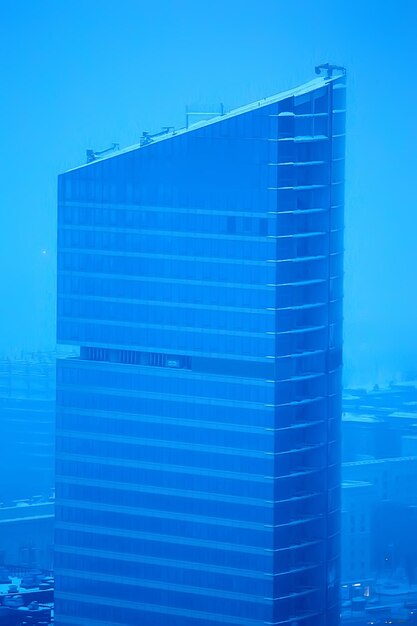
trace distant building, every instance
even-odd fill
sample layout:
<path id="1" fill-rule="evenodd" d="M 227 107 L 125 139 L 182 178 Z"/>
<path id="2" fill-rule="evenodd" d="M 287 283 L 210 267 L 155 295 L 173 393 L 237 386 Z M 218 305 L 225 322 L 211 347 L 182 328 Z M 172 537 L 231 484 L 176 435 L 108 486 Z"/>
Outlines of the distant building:
<path id="1" fill-rule="evenodd" d="M 344 412 L 342 419 L 342 430 L 343 434 L 342 443 L 342 458 L 343 462 L 357 461 L 375 458 L 397 457 L 401 455 L 402 447 L 402 440 L 400 431 L 389 422 L 379 417 L 358 413 L 350 413 Z"/>
<path id="2" fill-rule="evenodd" d="M 400 567 L 409 572 L 411 568 L 417 568 L 417 554 L 414 550 L 413 540 L 417 506 L 417 456 L 382 459 L 370 459 L 343 464 L 342 515 L 342 582 L 347 583 L 368 583 L 379 578 L 392 576 Z"/>
<path id="3" fill-rule="evenodd" d="M 375 387 L 371 390 L 361 389 L 346 389 L 343 395 L 343 418 L 342 458 L 343 462 L 359 461 L 374 458 L 384 459 L 391 457 L 414 456 L 416 447 L 412 438 L 417 436 L 417 388 L 414 381 L 394 384 L 384 388 Z"/>
<path id="4" fill-rule="evenodd" d="M 406 457 L 413 456 L 417 456 L 417 434 L 415 435 L 406 435 L 402 437 L 402 456 Z"/>
<path id="5" fill-rule="evenodd" d="M 23 566 L 4 568 L 0 567 L 0 626 L 53 626 L 53 604 L 54 580 L 49 571 L 45 571 L 30 569 Z"/>
<path id="6" fill-rule="evenodd" d="M 37 498 L 30 501 L 17 502 L 7 506 L 0 506 L 0 569 L 4 566 L 13 566 L 17 568 L 39 568 L 43 570 L 52 570 L 53 564 L 54 518 L 54 500 Z"/>
<path id="7" fill-rule="evenodd" d="M 346 389 L 343 395 L 342 450 L 344 486 L 342 496 L 343 521 L 342 528 L 342 580 L 346 583 L 369 583 L 400 576 L 413 580 L 417 566 L 417 556 L 412 539 L 415 526 L 417 497 L 417 389 L 415 381 L 392 384 L 382 389 L 376 385 L 373 389 Z"/>
<path id="8" fill-rule="evenodd" d="M 343 408 L 346 413 L 369 415 L 379 419 L 391 421 L 393 427 L 396 422 L 395 417 L 398 411 L 408 413 L 408 426 L 413 419 L 410 414 L 414 414 L 414 420 L 417 424 L 417 385 L 416 381 L 409 381 L 400 383 L 393 383 L 389 386 L 380 388 L 377 384 L 373 389 L 363 389 L 349 388 L 344 390 L 343 399 Z M 405 421 L 402 426 L 406 425 Z"/>
<path id="9" fill-rule="evenodd" d="M 372 524 L 375 507 L 377 501 L 374 484 L 361 481 L 343 481 L 342 486 L 342 583 L 353 584 L 360 582 L 371 582 L 375 574 L 374 565 L 372 561 Z"/>
<path id="10" fill-rule="evenodd" d="M 350 481 L 364 481 L 374 485 L 376 498 L 379 502 L 387 500 L 408 505 L 413 505 L 417 504 L 417 456 L 415 457 L 403 457 L 383 459 L 375 459 L 344 463 L 343 466 L 343 479 Z"/>
<path id="11" fill-rule="evenodd" d="M 385 500 L 376 504 L 373 514 L 372 527 L 371 560 L 375 574 L 375 578 L 389 580 L 394 578 L 406 581 L 410 586 L 417 583 L 417 545 L 415 541 L 415 533 L 417 526 L 417 506 L 407 504 L 393 500 Z"/>
<path id="12" fill-rule="evenodd" d="M 0 475 L 0 503 L 29 497 L 35 494 L 49 492 L 54 486 L 55 404 L 55 355 L 40 353 L 24 357 L 20 360 L 0 360 L 0 456 L 2 468 Z"/>
<path id="13" fill-rule="evenodd" d="M 56 626 L 207 626 L 285 624 L 293 626 L 335 626 L 339 623 L 340 555 L 340 452 L 345 98 L 345 76 L 318 79 L 301 87 L 182 130 L 148 136 L 139 145 L 61 175 L 59 182 L 58 342 L 79 348 L 79 357 L 58 361 L 56 592 Z"/>

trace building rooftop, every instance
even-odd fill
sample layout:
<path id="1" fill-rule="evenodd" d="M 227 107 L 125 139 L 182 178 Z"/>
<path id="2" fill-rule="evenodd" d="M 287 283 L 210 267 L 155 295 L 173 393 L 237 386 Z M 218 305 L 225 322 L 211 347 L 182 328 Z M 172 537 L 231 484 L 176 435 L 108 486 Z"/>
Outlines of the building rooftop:
<path id="1" fill-rule="evenodd" d="M 371 423 L 375 424 L 377 423 L 381 423 L 381 420 L 377 418 L 372 415 L 364 414 L 359 414 L 348 412 L 344 412 L 342 416 L 342 422 L 352 422 Z"/>
<path id="2" fill-rule="evenodd" d="M 209 126 L 234 117 L 280 101 L 292 96 L 300 96 L 316 90 L 340 78 L 340 75 L 329 77 L 320 77 L 296 87 L 277 94 L 231 110 L 204 120 L 195 123 L 183 128 L 177 129 L 172 129 L 172 127 L 165 127 L 167 132 L 159 132 L 154 135 L 150 134 L 146 137 L 149 141 L 132 145 L 120 150 L 104 154 L 97 159 L 87 163 L 69 169 L 67 172 L 90 166 L 96 162 L 113 158 L 122 154 L 136 150 L 173 137 L 185 134 L 204 127 Z"/>
<path id="3" fill-rule="evenodd" d="M 369 459 L 357 461 L 344 462 L 343 467 L 349 466 L 370 465 L 375 464 L 396 463 L 417 462 L 417 456 L 409 456 L 407 457 L 392 457 L 380 459 Z"/>
<path id="4" fill-rule="evenodd" d="M 388 417 L 417 420 L 417 412 L 413 411 L 397 411 L 390 413 Z"/>
<path id="5" fill-rule="evenodd" d="M 365 481 L 344 480 L 342 482 L 342 489 L 362 488 L 373 487 L 373 484 L 369 482 Z"/>
<path id="6" fill-rule="evenodd" d="M 53 517 L 54 513 L 54 496 L 39 495 L 26 500 L 18 500 L 8 503 L 4 503 L 0 502 L 0 523 L 14 522 L 24 520 L 44 518 L 49 517 Z"/>

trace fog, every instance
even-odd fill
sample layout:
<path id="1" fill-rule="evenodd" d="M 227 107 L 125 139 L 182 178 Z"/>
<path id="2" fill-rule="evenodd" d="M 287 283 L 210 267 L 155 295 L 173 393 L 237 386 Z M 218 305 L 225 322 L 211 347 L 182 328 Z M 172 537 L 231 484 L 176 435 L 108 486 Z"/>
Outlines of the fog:
<path id="1" fill-rule="evenodd" d="M 57 488 L 55 568 L 62 581 L 59 612 L 80 616 L 78 605 L 65 604 L 66 591 L 78 590 L 72 574 L 92 596 L 103 596 L 91 616 L 108 624 L 107 596 L 115 593 L 123 610 L 125 599 L 137 600 L 133 576 L 163 581 L 162 601 L 169 596 L 171 586 L 196 585 L 201 572 L 178 571 L 177 582 L 163 559 L 211 559 L 220 566 L 200 586 L 214 585 L 213 598 L 240 611 L 251 593 L 259 594 L 249 612 L 271 597 L 280 602 L 297 595 L 291 586 L 278 598 L 261 584 L 240 594 L 244 572 L 236 585 L 223 575 L 228 566 L 262 568 L 269 537 L 265 530 L 273 528 L 273 551 L 284 537 L 302 564 L 309 562 L 311 545 L 322 542 L 314 557 L 323 567 L 320 580 L 329 606 L 342 587 L 343 624 L 367 625 L 373 610 L 388 605 L 375 619 L 395 615 L 402 623 L 417 624 L 417 552 L 414 539 L 417 522 L 417 247 L 416 243 L 417 83 L 415 76 L 417 4 L 414 0 L 299 0 L 221 1 L 160 0 L 42 1 L 17 0 L 1 4 L 0 208 L 0 624 L 21 626 L 22 621 L 3 621 L 4 598 L 26 587 L 46 594 L 24 599 L 42 598 L 47 604 L 43 624 L 52 619 L 55 484 Z M 126 325 L 149 328 L 165 291 L 136 294 L 100 291 L 104 279 L 72 285 L 77 252 L 65 266 L 61 318 L 68 314 L 61 335 L 81 358 L 59 360 L 56 372 L 57 176 L 86 162 L 86 151 L 138 144 L 143 132 L 157 133 L 162 127 L 184 128 L 187 110 L 228 111 L 312 80 L 316 65 L 328 62 L 347 68 L 343 414 L 340 432 L 341 347 L 340 312 L 336 314 L 315 365 L 315 352 L 282 353 L 286 379 L 276 380 L 275 362 L 258 363 L 249 350 L 222 362 L 218 354 L 167 352 L 175 343 L 135 346 L 114 335 L 104 349 L 73 331 L 70 317 L 88 317 L 89 287 L 95 288 L 91 329 Z M 72 216 L 71 182 L 61 185 L 62 225 L 75 252 L 79 243 L 69 236 L 83 225 Z M 331 514 L 342 512 L 342 572 L 340 581 L 330 554 L 341 533 Z M 178 306 L 174 296 L 154 325 L 155 338 L 173 324 L 169 307 Z M 294 521 L 305 521 L 313 508 L 317 526 L 305 526 L 307 541 L 292 531 Z M 100 163 L 91 165 L 100 185 L 106 177 L 117 179 L 117 167 L 100 170 Z M 227 219 L 223 240 L 234 234 L 244 241 L 247 230 L 236 231 L 235 217 Z M 128 231 L 127 212 L 114 210 L 115 231 Z M 207 341 L 222 342 L 221 333 L 239 336 L 225 324 L 217 335 L 208 324 Z M 114 555 L 108 570 L 88 549 Z M 239 302 L 222 308 L 244 318 L 249 311 Z M 164 607 L 151 583 L 142 597 Z M 291 332 L 324 330 L 296 320 Z M 332 97 L 326 94 L 328 109 L 315 114 L 336 118 Z M 300 596 L 316 587 L 299 576 Z M 123 162 L 127 179 L 135 156 L 131 151 Z M 256 350 L 260 334 L 242 329 Z M 281 476 L 269 460 L 284 455 Z M 148 284 L 171 276 L 143 273 Z M 152 555 L 142 573 L 137 555 Z M 277 518 L 289 514 L 281 537 Z M 89 557 L 78 567 L 72 552 Z M 107 229 L 90 219 L 90 232 Z M 260 308 L 262 313 L 274 311 L 275 301 Z M 185 610 L 201 608 L 193 598 Z M 208 531 L 197 519 L 202 510 Z M 206 307 L 212 317 L 218 302 Z M 128 553 L 117 561 L 115 549 Z M 331 607 L 338 619 L 337 598 Z M 176 297 L 185 310 L 189 301 Z M 334 626 L 333 617 L 319 623 Z M 171 548 L 178 541 L 183 553 Z M 121 585 L 108 578 L 117 575 Z"/>
<path id="2" fill-rule="evenodd" d="M 195 2 L 101 2 L 99 10 L 93 3 L 17 2 L 2 7 L 1 41 L 3 99 L 1 105 L 2 184 L 0 188 L 2 264 L 0 354 L 9 355 L 54 348 L 56 189 L 57 173 L 84 162 L 86 148 L 103 149 L 117 141 L 123 147 L 137 142 L 143 130 L 154 131 L 165 125 L 184 127 L 186 105 L 197 103 L 204 108 L 222 102 L 226 110 L 286 89 L 313 77 L 315 64 L 329 60 L 348 67 L 348 94 L 345 295 L 345 375 L 347 382 L 364 383 L 383 382 L 415 374 L 417 292 L 414 287 L 417 263 L 415 195 L 413 189 L 416 167 L 416 85 L 414 69 L 417 47 L 413 29 L 417 14 L 415 2 L 307 2 L 300 13 L 297 4 L 265 0 L 258 4 L 213 1 L 208 6 Z"/>

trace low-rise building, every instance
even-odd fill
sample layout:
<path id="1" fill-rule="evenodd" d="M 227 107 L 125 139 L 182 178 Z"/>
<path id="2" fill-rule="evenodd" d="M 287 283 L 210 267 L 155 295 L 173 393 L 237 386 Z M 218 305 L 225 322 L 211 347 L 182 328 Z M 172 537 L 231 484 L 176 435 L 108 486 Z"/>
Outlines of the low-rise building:
<path id="1" fill-rule="evenodd" d="M 54 503 L 53 497 L 49 498 L 38 497 L 30 500 L 14 502 L 8 505 L 0 506 L 0 566 L 29 567 L 34 567 L 46 570 L 52 570 L 53 566 Z"/>

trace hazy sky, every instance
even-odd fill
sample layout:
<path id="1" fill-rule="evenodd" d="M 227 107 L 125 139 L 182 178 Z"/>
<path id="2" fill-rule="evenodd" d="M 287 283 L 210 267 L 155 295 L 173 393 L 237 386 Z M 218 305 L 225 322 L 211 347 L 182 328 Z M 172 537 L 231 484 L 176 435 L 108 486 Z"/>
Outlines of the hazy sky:
<path id="1" fill-rule="evenodd" d="M 289 88 L 314 77 L 314 64 L 329 61 L 348 67 L 348 123 L 345 291 L 345 355 L 350 380 L 368 382 L 393 376 L 398 372 L 417 374 L 417 238 L 416 234 L 417 130 L 417 36 L 417 2 L 413 0 L 256 0 L 193 0 L 95 0 L 4 0 L 1 4 L 0 41 L 1 63 L 1 170 L 0 198 L 1 216 L 0 355 L 54 347 L 54 323 L 56 199 L 56 174 L 85 161 L 86 148 L 103 149 L 115 141 L 124 146 L 137 142 L 142 130 L 155 131 L 166 125 L 183 126 L 186 103 L 213 104 L 223 102 L 228 109 Z"/>

